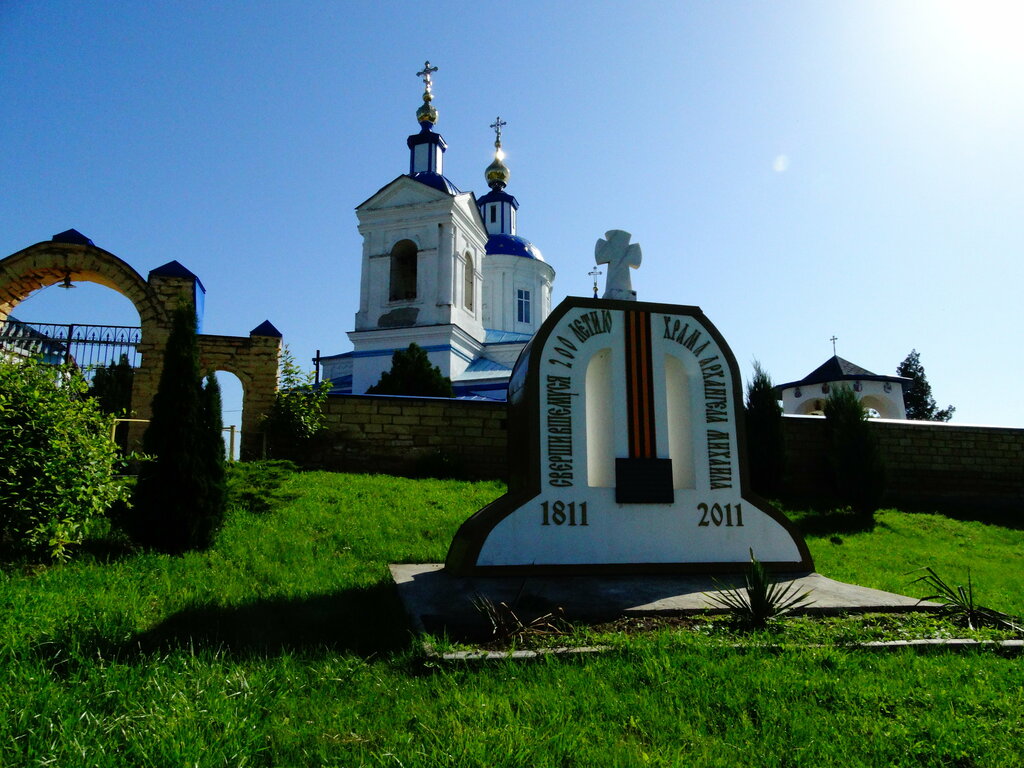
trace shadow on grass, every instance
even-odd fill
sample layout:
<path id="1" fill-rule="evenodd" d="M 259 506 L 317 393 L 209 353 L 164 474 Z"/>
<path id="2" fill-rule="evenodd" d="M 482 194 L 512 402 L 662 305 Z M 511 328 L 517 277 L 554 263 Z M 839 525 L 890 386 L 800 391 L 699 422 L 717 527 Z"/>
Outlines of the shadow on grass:
<path id="1" fill-rule="evenodd" d="M 182 649 L 226 650 L 233 654 L 266 656 L 286 652 L 314 653 L 343 651 L 365 656 L 388 654 L 400 651 L 408 646 L 409 629 L 393 583 L 381 582 L 373 586 L 299 598 L 264 599 L 235 606 L 198 605 L 190 607 L 170 616 L 147 631 L 134 636 L 123 646 L 123 650 L 138 649 L 144 652 L 161 652 Z"/>
<path id="2" fill-rule="evenodd" d="M 874 531 L 876 524 L 873 513 L 864 514 L 855 512 L 850 507 L 840 508 L 826 504 L 805 504 L 801 507 L 789 505 L 787 515 L 803 535 L 825 536 L 837 534 L 850 534 Z"/>
<path id="3" fill-rule="evenodd" d="M 299 654 L 313 657 L 346 651 L 366 658 L 397 655 L 409 649 L 410 631 L 394 585 L 383 581 L 373 586 L 299 598 L 258 600 L 235 606 L 197 605 L 180 610 L 143 633 L 132 632 L 126 616 L 108 617 L 102 626 L 70 625 L 40 638 L 34 645 L 34 654 L 55 674 L 63 678 L 101 658 L 129 664 L 149 656 L 184 651 L 191 653 L 230 654 L 237 657 L 271 657 L 282 654 Z"/>

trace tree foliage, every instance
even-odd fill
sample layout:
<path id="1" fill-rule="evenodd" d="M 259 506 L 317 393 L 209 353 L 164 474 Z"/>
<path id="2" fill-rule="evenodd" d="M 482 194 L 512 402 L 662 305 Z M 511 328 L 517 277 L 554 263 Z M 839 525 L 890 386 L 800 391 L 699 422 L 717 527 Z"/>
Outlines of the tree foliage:
<path id="1" fill-rule="evenodd" d="M 924 368 L 920 361 L 920 354 L 914 348 L 896 370 L 898 375 L 910 378 L 911 382 L 904 390 L 904 401 L 907 418 L 913 420 L 923 420 L 947 422 L 951 419 L 955 411 L 955 407 L 950 405 L 943 409 L 938 409 L 936 401 L 932 395 L 931 386 L 927 380 Z"/>
<path id="2" fill-rule="evenodd" d="M 848 504 L 859 514 L 869 516 L 873 514 L 881 500 L 885 485 L 885 469 L 865 411 L 858 400 L 854 391 L 847 385 L 834 386 L 824 406 L 828 439 L 829 460 L 836 493 L 841 503 Z"/>
<path id="3" fill-rule="evenodd" d="M 191 306 L 180 306 L 174 313 L 172 330 L 167 343 L 159 386 L 153 400 L 151 421 L 143 437 L 143 450 L 150 458 L 141 466 L 133 499 L 135 508 L 126 521 L 126 527 L 139 543 L 172 553 L 209 547 L 223 520 L 226 495 L 223 439 L 221 434 L 220 395 L 215 379 L 211 376 L 204 388 L 199 368 L 195 313 Z"/>
<path id="4" fill-rule="evenodd" d="M 103 412 L 117 416 L 121 416 L 127 413 L 131 407 L 131 400 L 134 371 L 129 363 L 127 355 L 122 353 L 117 363 L 111 362 L 105 367 L 101 367 L 95 370 L 89 392 L 92 397 L 96 398 Z"/>
<path id="5" fill-rule="evenodd" d="M 378 383 L 368 389 L 366 394 L 375 394 L 440 397 L 454 397 L 450 379 L 442 375 L 438 366 L 431 365 L 425 350 L 415 343 L 411 343 L 406 350 L 397 350 L 393 353 L 391 370 L 383 372 Z"/>
<path id="6" fill-rule="evenodd" d="M 312 372 L 305 372 L 299 367 L 289 349 L 285 346 L 280 357 L 278 387 L 273 404 L 263 423 L 263 428 L 267 438 L 267 449 L 271 458 L 305 462 L 318 439 L 326 430 L 324 407 L 329 391 L 329 386 L 317 386 Z"/>
<path id="7" fill-rule="evenodd" d="M 0 547 L 9 554 L 33 557 L 48 556 L 56 560 L 66 560 L 88 532 L 89 523 L 104 514 L 112 505 L 127 498 L 128 493 L 118 476 L 121 461 L 110 437 L 111 419 L 102 413 L 96 401 L 86 396 L 88 386 L 77 369 L 47 365 L 34 359 L 16 362 L 0 360 Z"/>
<path id="8" fill-rule="evenodd" d="M 753 489 L 759 493 L 767 495 L 775 494 L 780 490 L 785 469 L 785 446 L 782 428 L 782 410 L 770 376 L 756 359 L 753 363 L 754 374 L 746 389 L 745 410 L 745 420 L 747 444 L 748 468 Z"/>

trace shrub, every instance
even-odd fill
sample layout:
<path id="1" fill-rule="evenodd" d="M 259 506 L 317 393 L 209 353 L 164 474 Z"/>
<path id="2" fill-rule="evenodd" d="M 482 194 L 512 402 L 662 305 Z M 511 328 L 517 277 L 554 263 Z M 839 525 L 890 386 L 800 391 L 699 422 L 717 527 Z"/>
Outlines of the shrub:
<path id="1" fill-rule="evenodd" d="M 96 401 L 86 396 L 88 386 L 78 371 L 66 367 L 56 368 L 32 359 L 17 363 L 0 361 L 0 546 L 10 555 L 66 560 L 88 532 L 89 524 L 129 494 L 117 475 L 120 465 L 117 449 L 110 438 L 111 418 L 102 414 Z"/>
<path id="2" fill-rule="evenodd" d="M 220 428 L 220 398 L 215 379 L 211 377 L 204 390 L 199 370 L 195 314 L 191 306 L 180 306 L 174 313 L 172 330 L 166 348 L 163 368 L 157 392 L 153 399 L 151 420 L 143 438 L 143 450 L 150 458 L 141 465 L 133 499 L 135 509 L 125 522 L 129 532 L 137 542 L 170 553 L 209 547 L 222 522 L 225 510 L 224 446 Z"/>
<path id="3" fill-rule="evenodd" d="M 829 448 L 829 459 L 835 491 L 841 503 L 848 504 L 861 516 L 871 516 L 877 508 L 885 488 L 885 470 L 865 412 L 852 389 L 845 385 L 834 387 L 824 406 Z"/>
<path id="4" fill-rule="evenodd" d="M 450 379 L 442 375 L 438 366 L 431 365 L 426 351 L 414 342 L 405 350 L 397 350 L 393 353 L 391 370 L 383 372 L 380 381 L 368 389 L 366 394 L 444 397 L 452 398 L 454 395 Z"/>
<path id="5" fill-rule="evenodd" d="M 270 458 L 295 461 L 301 463 L 309 460 L 318 440 L 326 431 L 324 412 L 324 406 L 330 387 L 315 385 L 313 374 L 303 372 L 286 346 L 282 351 L 279 372 L 279 387 L 273 404 L 263 423 L 263 428 L 267 438 L 267 450 Z"/>

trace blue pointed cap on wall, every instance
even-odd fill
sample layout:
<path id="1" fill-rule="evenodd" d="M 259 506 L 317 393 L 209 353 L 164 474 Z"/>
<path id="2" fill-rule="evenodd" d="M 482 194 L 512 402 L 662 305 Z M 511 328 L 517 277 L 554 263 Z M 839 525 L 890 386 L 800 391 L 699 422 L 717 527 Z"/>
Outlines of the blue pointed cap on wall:
<path id="1" fill-rule="evenodd" d="M 205 294 L 205 288 L 199 278 L 192 272 L 177 261 L 173 260 L 148 272 L 150 276 L 157 276 L 193 279 Z"/>
<path id="2" fill-rule="evenodd" d="M 75 229 L 72 228 L 53 236 L 51 242 L 85 245 L 94 245 L 93 241 Z"/>
<path id="3" fill-rule="evenodd" d="M 276 338 L 281 338 L 283 337 L 281 333 L 269 320 L 266 320 L 250 332 L 250 336 L 260 336 Z"/>

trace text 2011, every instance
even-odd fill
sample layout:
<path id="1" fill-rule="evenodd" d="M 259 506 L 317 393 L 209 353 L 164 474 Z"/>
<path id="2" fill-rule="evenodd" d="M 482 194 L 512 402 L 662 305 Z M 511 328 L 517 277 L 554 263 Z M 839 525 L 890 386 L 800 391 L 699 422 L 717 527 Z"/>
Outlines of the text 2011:
<path id="1" fill-rule="evenodd" d="M 709 505 L 705 503 L 701 503 L 696 506 L 701 513 L 701 518 L 698 524 L 699 527 L 708 527 L 712 526 L 743 527 L 742 505 L 738 503 L 734 505 L 730 503 L 723 505 L 716 503 Z"/>

